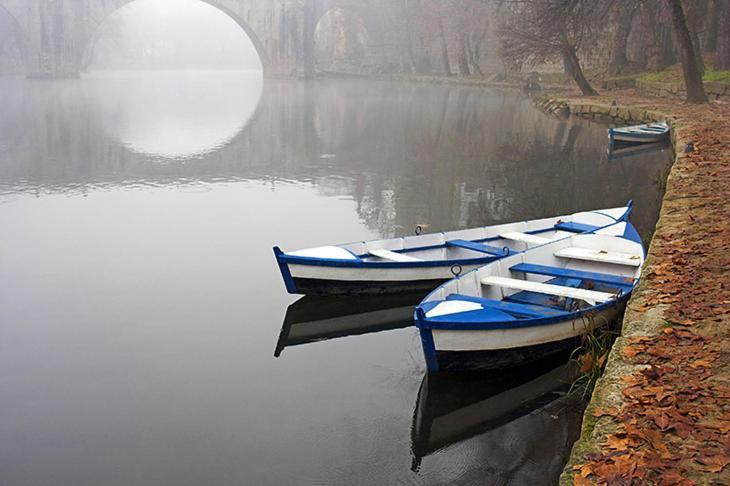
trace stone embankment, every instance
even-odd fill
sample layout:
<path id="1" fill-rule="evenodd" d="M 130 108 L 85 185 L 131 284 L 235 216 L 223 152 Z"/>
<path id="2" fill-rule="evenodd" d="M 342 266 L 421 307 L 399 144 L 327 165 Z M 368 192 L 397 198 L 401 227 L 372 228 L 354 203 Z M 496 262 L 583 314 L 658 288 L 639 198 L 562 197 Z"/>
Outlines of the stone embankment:
<path id="1" fill-rule="evenodd" d="M 615 342 L 603 375 L 596 385 L 582 425 L 582 433 L 561 478 L 561 484 L 730 484 L 730 312 L 730 104 L 720 102 L 698 105 L 617 94 L 610 97 L 543 98 L 537 103 L 547 111 L 560 114 L 568 113 L 610 123 L 622 124 L 668 120 L 677 157 L 670 172 L 660 215 L 639 286 L 627 307 L 621 335 Z"/>

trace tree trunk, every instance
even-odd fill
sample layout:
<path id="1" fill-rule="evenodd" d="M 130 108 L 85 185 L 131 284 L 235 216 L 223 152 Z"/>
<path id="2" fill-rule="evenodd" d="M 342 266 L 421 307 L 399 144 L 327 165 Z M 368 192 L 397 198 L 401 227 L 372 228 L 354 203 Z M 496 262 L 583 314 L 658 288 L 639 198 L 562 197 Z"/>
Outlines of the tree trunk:
<path id="1" fill-rule="evenodd" d="M 714 66 L 715 70 L 730 70 L 730 0 L 716 0 L 716 9 L 718 22 L 717 37 Z"/>
<path id="2" fill-rule="evenodd" d="M 709 0 L 707 10 L 706 22 L 707 23 L 704 35 L 703 46 L 705 52 L 715 52 L 718 33 L 719 16 L 722 15 L 722 10 L 718 10 L 718 3 L 722 3 L 724 0 Z"/>
<path id="3" fill-rule="evenodd" d="M 480 47 L 481 40 L 477 38 L 475 41 L 471 41 L 467 36 L 467 52 L 470 64 L 476 74 L 482 77 L 484 76 L 484 74 L 479 63 L 480 59 Z"/>
<path id="4" fill-rule="evenodd" d="M 656 19 L 657 13 L 650 3 L 646 2 L 642 2 L 640 6 L 641 23 L 642 25 L 643 46 L 646 53 L 646 68 L 653 71 L 660 71 L 665 67 L 657 34 L 657 26 Z"/>
<path id="5" fill-rule="evenodd" d="M 664 0 L 671 15 L 677 46 L 682 64 L 685 84 L 687 92 L 687 101 L 697 103 L 707 102 L 708 101 L 704 88 L 700 70 L 693 46 L 685 15 L 682 7 L 681 0 Z"/>
<path id="6" fill-rule="evenodd" d="M 459 35 L 459 39 L 458 60 L 459 71 L 461 75 L 467 77 L 471 75 L 469 64 L 467 48 L 466 34 L 462 31 Z"/>
<path id="7" fill-rule="evenodd" d="M 702 55 L 700 39 L 698 32 L 699 27 L 698 26 L 699 20 L 702 15 L 701 8 L 703 5 L 697 0 L 684 0 L 682 3 L 686 16 L 686 20 L 693 46 L 693 48 L 701 74 L 704 74 L 705 70 L 704 62 Z"/>
<path id="8" fill-rule="evenodd" d="M 628 62 L 627 53 L 628 38 L 631 32 L 633 14 L 635 9 L 631 6 L 624 2 L 616 4 L 617 9 L 614 14 L 616 29 L 611 41 L 611 50 L 608 70 L 608 74 L 612 76 L 620 74 Z"/>
<path id="9" fill-rule="evenodd" d="M 452 76 L 451 65 L 449 55 L 447 42 L 443 26 L 443 22 L 439 19 L 438 24 L 440 44 L 442 57 L 442 63 L 444 72 L 446 76 Z"/>
<path id="10" fill-rule="evenodd" d="M 572 46 L 567 46 L 562 49 L 563 60 L 565 71 L 577 84 L 583 95 L 588 96 L 595 96 L 599 93 L 593 88 L 585 77 L 575 50 Z"/>

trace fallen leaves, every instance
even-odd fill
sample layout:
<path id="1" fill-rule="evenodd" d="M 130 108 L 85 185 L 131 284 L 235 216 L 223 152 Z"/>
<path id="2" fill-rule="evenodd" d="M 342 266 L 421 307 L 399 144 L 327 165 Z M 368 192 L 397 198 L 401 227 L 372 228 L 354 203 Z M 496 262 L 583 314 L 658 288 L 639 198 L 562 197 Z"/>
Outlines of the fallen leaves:
<path id="1" fill-rule="evenodd" d="M 622 378 L 622 398 L 620 407 L 594 408 L 591 414 L 601 420 L 610 420 L 615 425 L 601 443 L 599 451 L 585 456 L 584 463 L 575 466 L 574 485 L 599 483 L 610 485 L 639 484 L 684 485 L 699 483 L 730 484 L 730 354 L 727 350 L 730 337 L 730 197 L 730 104 L 670 105 L 657 100 L 654 109 L 667 112 L 677 123 L 674 134 L 678 140 L 695 140 L 695 152 L 680 156 L 672 171 L 663 205 L 661 221 L 653 240 L 650 255 L 642 277 L 642 286 L 632 299 L 627 310 L 638 323 L 649 310 L 665 319 L 665 327 L 655 334 L 627 338 L 617 357 L 620 361 L 634 363 L 636 371 Z M 628 103 L 647 103 L 639 98 Z"/>

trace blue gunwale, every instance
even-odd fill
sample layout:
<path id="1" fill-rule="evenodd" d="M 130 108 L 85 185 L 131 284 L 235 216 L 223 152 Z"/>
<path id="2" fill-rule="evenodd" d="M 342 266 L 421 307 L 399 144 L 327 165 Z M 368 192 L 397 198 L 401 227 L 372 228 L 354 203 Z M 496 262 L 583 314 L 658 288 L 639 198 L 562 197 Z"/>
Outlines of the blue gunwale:
<path id="1" fill-rule="evenodd" d="M 498 322 L 472 322 L 461 320 L 457 316 L 475 315 L 482 311 L 477 310 L 452 315 L 451 320 L 446 320 L 447 315 L 436 318 L 427 318 L 423 309 L 419 304 L 414 317 L 417 326 L 421 332 L 433 330 L 461 330 L 465 331 L 476 330 L 493 330 L 523 328 L 549 325 L 585 317 L 590 314 L 604 310 L 625 302 L 630 298 L 631 290 L 616 299 L 584 309 L 571 312 L 567 311 L 563 314 L 557 316 L 530 318 Z"/>

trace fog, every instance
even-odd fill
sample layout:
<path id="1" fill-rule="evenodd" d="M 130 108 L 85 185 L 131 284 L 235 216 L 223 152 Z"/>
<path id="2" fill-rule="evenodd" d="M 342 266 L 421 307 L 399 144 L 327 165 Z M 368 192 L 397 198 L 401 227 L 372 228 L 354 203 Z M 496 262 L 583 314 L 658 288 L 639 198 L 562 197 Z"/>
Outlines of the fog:
<path id="1" fill-rule="evenodd" d="M 238 24 L 221 10 L 198 0 L 138 0 L 119 9 L 103 22 L 87 55 L 86 67 L 93 70 L 111 69 L 262 69 L 261 62 L 252 41 Z"/>

